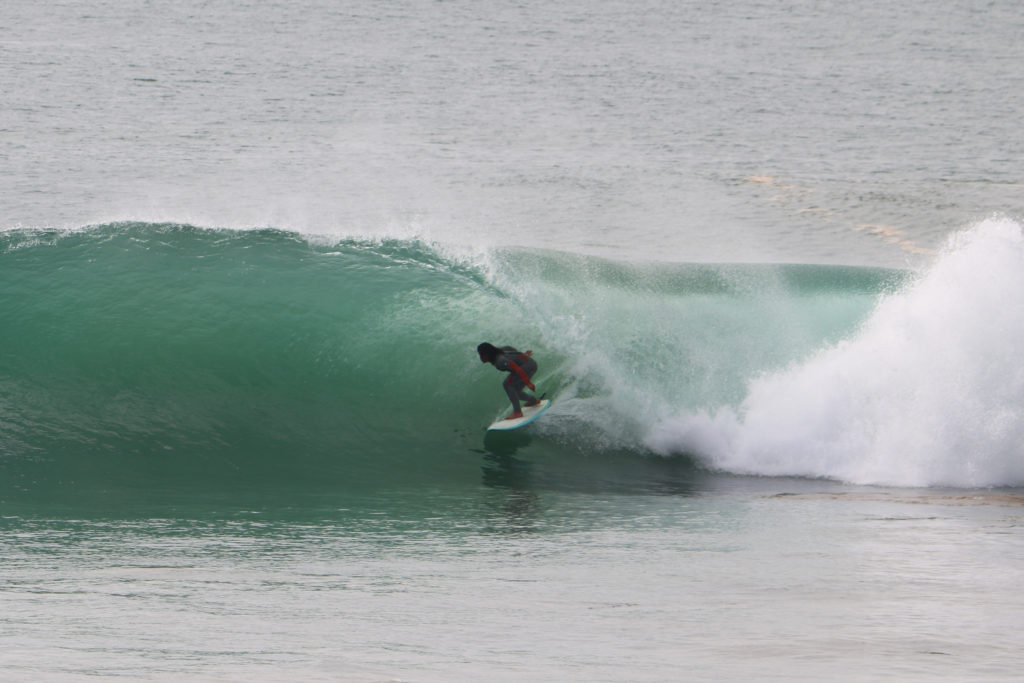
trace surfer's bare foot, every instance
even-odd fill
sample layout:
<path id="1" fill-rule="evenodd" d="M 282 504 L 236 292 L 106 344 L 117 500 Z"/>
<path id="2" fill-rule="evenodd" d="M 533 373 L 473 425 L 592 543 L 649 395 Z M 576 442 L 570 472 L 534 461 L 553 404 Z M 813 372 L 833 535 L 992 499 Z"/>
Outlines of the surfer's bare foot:
<path id="1" fill-rule="evenodd" d="M 535 400 L 528 402 L 524 405 L 527 407 L 532 407 L 536 406 L 540 404 L 540 400 Z"/>
<path id="2" fill-rule="evenodd" d="M 512 413 L 504 419 L 509 420 L 518 419 L 523 417 L 523 413 L 521 411 L 517 411 Z"/>

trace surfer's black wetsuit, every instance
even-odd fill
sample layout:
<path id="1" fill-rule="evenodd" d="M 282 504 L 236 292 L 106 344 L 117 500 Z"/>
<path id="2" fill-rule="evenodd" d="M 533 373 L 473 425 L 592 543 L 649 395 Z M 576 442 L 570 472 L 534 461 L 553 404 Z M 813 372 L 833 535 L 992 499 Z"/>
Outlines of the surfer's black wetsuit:
<path id="1" fill-rule="evenodd" d="M 513 406 L 513 412 L 521 412 L 520 400 L 532 403 L 537 401 L 536 397 L 529 394 L 524 391 L 526 383 L 515 369 L 513 364 L 522 370 L 526 377 L 531 378 L 537 370 L 538 366 L 535 360 L 525 353 L 520 352 L 511 346 L 500 347 L 500 352 L 493 361 L 493 365 L 499 370 L 511 374 L 504 380 L 503 385 Z"/>

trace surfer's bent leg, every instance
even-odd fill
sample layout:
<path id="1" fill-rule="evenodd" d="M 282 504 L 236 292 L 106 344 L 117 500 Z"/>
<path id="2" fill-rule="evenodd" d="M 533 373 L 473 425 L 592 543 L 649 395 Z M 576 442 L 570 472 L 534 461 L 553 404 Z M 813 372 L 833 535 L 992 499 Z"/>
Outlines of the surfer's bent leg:
<path id="1" fill-rule="evenodd" d="M 503 385 L 513 406 L 513 413 L 517 413 L 521 412 L 521 401 L 525 401 L 529 405 L 536 404 L 537 398 L 524 391 L 525 385 L 521 378 L 512 372 L 504 382 Z M 538 367 L 536 361 L 529 359 L 522 367 L 527 376 L 532 378 Z"/>
<path id="2" fill-rule="evenodd" d="M 503 383 L 504 387 L 513 407 L 513 413 L 520 413 L 521 409 L 520 400 L 525 398 L 523 390 L 524 385 L 521 379 L 511 374 Z"/>

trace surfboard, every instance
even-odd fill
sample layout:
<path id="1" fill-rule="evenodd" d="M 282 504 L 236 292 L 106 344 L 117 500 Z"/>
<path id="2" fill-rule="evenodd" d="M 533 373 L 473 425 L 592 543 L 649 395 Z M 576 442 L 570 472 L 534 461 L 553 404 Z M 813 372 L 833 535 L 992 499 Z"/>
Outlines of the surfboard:
<path id="1" fill-rule="evenodd" d="M 500 418 L 488 427 L 488 431 L 504 431 L 516 429 L 525 426 L 540 417 L 548 408 L 551 404 L 551 400 L 542 399 L 539 404 L 531 407 L 522 407 L 523 417 L 510 420 Z"/>

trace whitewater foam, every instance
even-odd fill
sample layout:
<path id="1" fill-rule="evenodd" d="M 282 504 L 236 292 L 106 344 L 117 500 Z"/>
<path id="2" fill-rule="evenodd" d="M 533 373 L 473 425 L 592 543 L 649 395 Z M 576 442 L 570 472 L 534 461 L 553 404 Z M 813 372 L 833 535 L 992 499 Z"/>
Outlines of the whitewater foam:
<path id="1" fill-rule="evenodd" d="M 832 478 L 856 483 L 913 486 L 1012 486 L 1024 483 L 1024 461 L 1020 445 L 1024 440 L 1024 371 L 1018 359 L 1024 335 L 1024 243 L 1020 225 L 1006 219 L 989 219 L 966 231 L 952 235 L 932 267 L 901 292 L 881 298 L 872 315 L 853 336 L 783 370 L 753 378 L 741 406 L 681 414 L 655 424 L 646 439 L 647 444 L 659 453 L 692 453 L 713 469 L 757 475 L 788 475 Z"/>

